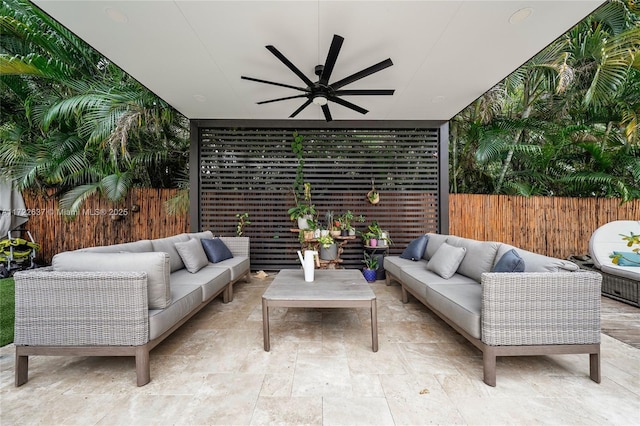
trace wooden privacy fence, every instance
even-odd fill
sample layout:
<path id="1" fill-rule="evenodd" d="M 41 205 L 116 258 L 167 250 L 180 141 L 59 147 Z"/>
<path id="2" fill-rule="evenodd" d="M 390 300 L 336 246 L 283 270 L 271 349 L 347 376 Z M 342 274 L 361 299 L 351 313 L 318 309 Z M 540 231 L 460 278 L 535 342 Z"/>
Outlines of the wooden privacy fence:
<path id="1" fill-rule="evenodd" d="M 563 258 L 573 254 L 587 254 L 590 235 L 600 226 L 614 220 L 640 220 L 640 199 L 620 205 L 618 199 L 543 197 L 526 197 L 495 195 L 451 194 L 449 198 L 450 234 L 482 240 L 500 241 L 543 254 Z M 38 263 L 49 263 L 53 255 L 59 252 L 90 246 L 112 244 L 138 240 L 159 238 L 189 231 L 188 214 L 176 215 L 167 215 L 164 202 L 176 194 L 176 190 L 160 189 L 133 189 L 124 201 L 115 204 L 103 199 L 90 198 L 85 204 L 77 218 L 71 222 L 59 208 L 55 199 L 25 194 L 24 199 L 31 218 L 26 225 L 42 248 L 38 255 Z M 246 228 L 246 235 L 251 237 L 252 232 L 259 232 L 260 218 L 251 217 L 252 224 Z M 113 220 L 111 215 L 120 213 L 120 220 Z M 232 226 L 228 226 L 227 236 L 233 233 Z M 393 251 L 400 252 L 403 247 L 396 246 Z M 385 197 L 391 198 L 393 194 L 386 194 Z M 239 212 L 243 206 L 237 206 Z M 217 234 L 221 230 L 212 230 Z"/>
<path id="2" fill-rule="evenodd" d="M 130 190 L 125 200 L 115 203 L 103 198 L 92 197 L 85 202 L 77 217 L 73 220 L 60 209 L 58 201 L 53 198 L 28 194 L 23 195 L 30 218 L 24 227 L 32 233 L 34 239 L 43 247 L 37 258 L 37 263 L 48 264 L 55 253 L 91 246 L 115 244 L 143 239 L 154 239 L 189 231 L 189 214 L 171 215 L 167 214 L 164 203 L 178 192 L 174 189 L 160 189 L 142 188 Z M 117 215 L 118 220 L 114 220 L 113 215 Z"/>
<path id="3" fill-rule="evenodd" d="M 565 258 L 573 254 L 587 254 L 590 236 L 600 226 L 614 220 L 640 220 L 640 199 L 620 205 L 619 199 L 550 197 L 529 197 L 497 195 L 452 194 L 449 200 L 450 234 L 481 240 L 487 240 L 505 242 L 524 249 L 551 256 Z"/>

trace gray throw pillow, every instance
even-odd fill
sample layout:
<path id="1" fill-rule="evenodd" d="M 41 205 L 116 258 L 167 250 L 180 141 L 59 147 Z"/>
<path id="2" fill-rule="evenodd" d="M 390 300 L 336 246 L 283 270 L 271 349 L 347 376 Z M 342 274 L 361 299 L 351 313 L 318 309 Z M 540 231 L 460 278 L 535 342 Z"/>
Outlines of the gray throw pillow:
<path id="1" fill-rule="evenodd" d="M 445 279 L 451 278 L 456 272 L 466 253 L 466 248 L 462 247 L 455 247 L 444 242 L 433 255 L 427 264 L 427 269 L 437 274 Z"/>
<path id="2" fill-rule="evenodd" d="M 233 256 L 231 252 L 221 239 L 217 238 L 212 239 L 201 239 L 202 246 L 204 250 L 209 261 L 213 263 L 217 263 L 224 260 L 232 258 Z"/>
<path id="3" fill-rule="evenodd" d="M 525 268 L 525 263 L 523 259 L 519 256 L 515 249 L 511 249 L 504 254 L 495 265 L 492 272 L 524 272 Z"/>
<path id="4" fill-rule="evenodd" d="M 418 261 L 423 257 L 428 241 L 428 235 L 424 235 L 414 240 L 409 243 L 409 244 L 400 256 L 400 258 L 409 259 L 413 261 Z"/>
<path id="5" fill-rule="evenodd" d="M 208 260 L 199 239 L 195 238 L 192 238 L 185 242 L 178 242 L 174 244 L 176 249 L 184 264 L 186 269 L 191 273 L 195 273 L 197 272 L 208 264 Z"/>

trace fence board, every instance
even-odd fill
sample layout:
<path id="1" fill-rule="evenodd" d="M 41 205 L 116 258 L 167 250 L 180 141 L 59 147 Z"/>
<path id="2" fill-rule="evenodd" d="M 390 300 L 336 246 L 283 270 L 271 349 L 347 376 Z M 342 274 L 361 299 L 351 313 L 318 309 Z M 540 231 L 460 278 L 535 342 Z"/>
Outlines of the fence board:
<path id="1" fill-rule="evenodd" d="M 561 258 L 565 258 L 573 254 L 587 254 L 589 241 L 592 233 L 599 227 L 613 220 L 640 220 L 640 199 L 620 205 L 620 199 L 551 197 L 525 197 L 497 195 L 449 194 L 450 225 L 449 234 L 471 238 L 504 242 L 535 252 Z"/>
<path id="2" fill-rule="evenodd" d="M 573 254 L 587 254 L 590 235 L 598 227 L 613 220 L 640 220 L 640 199 L 620 205 L 618 199 L 546 197 L 523 197 L 500 195 L 449 194 L 450 234 L 482 240 L 500 241 L 543 254 L 563 258 Z M 189 215 L 168 215 L 165 210 L 164 202 L 176 194 L 176 190 L 158 189 L 132 189 L 125 200 L 117 204 L 101 199 L 92 198 L 87 201 L 80 215 L 73 221 L 69 221 L 60 211 L 56 199 L 24 194 L 26 206 L 31 214 L 27 227 L 42 246 L 42 250 L 38 255 L 38 263 L 49 263 L 54 253 L 95 245 L 102 245 L 146 239 L 153 239 L 189 231 Z M 113 209 L 126 209 L 127 214 L 121 221 L 113 221 L 108 214 Z M 228 218 L 227 226 L 213 232 L 217 234 L 224 233 L 230 236 L 233 232 L 235 218 Z M 138 212 L 131 211 L 134 203 L 140 207 Z M 387 199 L 394 199 L 394 194 L 389 193 L 384 195 Z M 252 225 L 247 228 L 247 235 L 251 237 Z M 395 251 L 401 250 L 403 242 L 396 245 Z"/>

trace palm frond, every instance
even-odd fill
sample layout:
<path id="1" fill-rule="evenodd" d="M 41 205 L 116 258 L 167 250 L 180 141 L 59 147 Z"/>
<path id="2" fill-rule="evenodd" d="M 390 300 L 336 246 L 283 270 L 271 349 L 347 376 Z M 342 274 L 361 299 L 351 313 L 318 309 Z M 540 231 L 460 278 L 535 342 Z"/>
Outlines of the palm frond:
<path id="1" fill-rule="evenodd" d="M 63 195 L 60 200 L 59 205 L 61 209 L 73 216 L 77 215 L 82 205 L 87 199 L 93 195 L 98 194 L 101 188 L 101 182 L 88 184 L 78 186 L 70 190 Z"/>

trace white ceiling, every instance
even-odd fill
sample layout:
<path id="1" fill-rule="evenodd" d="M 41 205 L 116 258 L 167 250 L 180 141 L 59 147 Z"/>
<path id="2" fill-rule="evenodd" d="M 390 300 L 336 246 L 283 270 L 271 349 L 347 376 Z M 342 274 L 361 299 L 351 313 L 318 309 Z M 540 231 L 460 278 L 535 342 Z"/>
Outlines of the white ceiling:
<path id="1" fill-rule="evenodd" d="M 342 89 L 396 89 L 394 96 L 350 96 L 346 99 L 369 110 L 365 116 L 337 104 L 329 103 L 334 120 L 448 120 L 599 6 L 603 0 L 456 1 L 192 1 L 176 0 L 106 1 L 34 0 L 36 4 L 190 119 L 285 119 L 303 103 L 303 98 L 261 105 L 255 102 L 299 94 L 295 90 L 242 80 L 241 75 L 303 87 L 307 86 L 264 46 L 273 45 L 310 78 L 315 81 L 314 66 L 324 62 L 334 33 L 345 37 L 330 83 L 388 58 L 392 58 L 393 66 L 348 85 Z M 321 107 L 311 104 L 294 119 L 323 119 Z M 524 9 L 531 13 L 522 20 L 518 19 L 518 11 Z"/>

